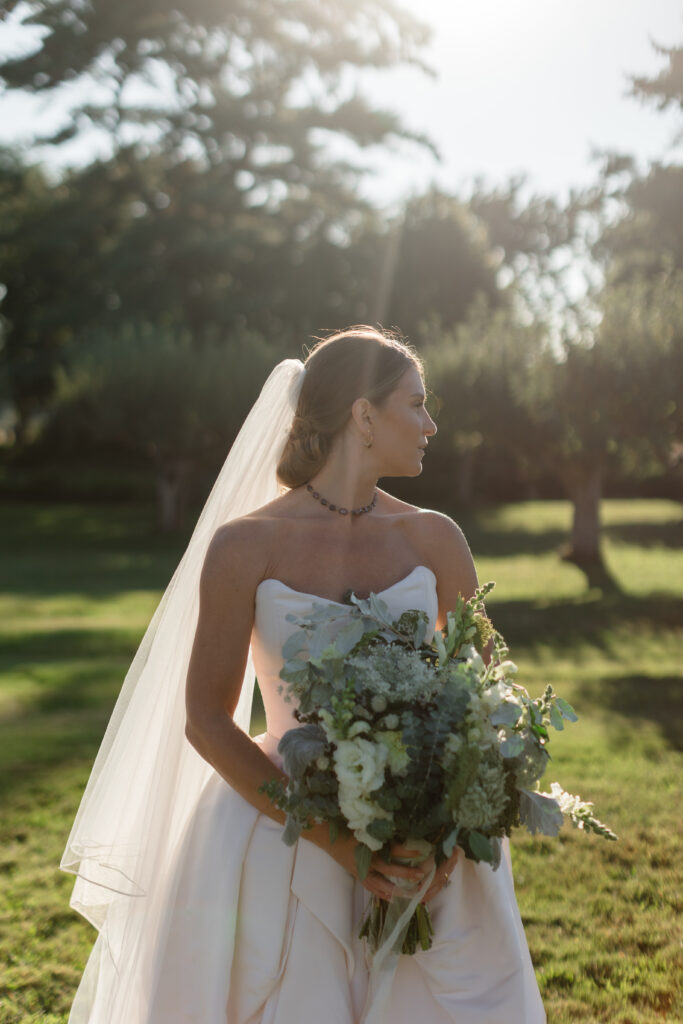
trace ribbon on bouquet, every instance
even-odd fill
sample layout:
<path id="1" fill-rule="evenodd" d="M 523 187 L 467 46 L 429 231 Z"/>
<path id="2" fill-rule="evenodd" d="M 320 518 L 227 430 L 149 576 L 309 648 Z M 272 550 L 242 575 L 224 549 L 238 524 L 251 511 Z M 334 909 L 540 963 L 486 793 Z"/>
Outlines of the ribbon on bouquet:
<path id="1" fill-rule="evenodd" d="M 391 992 L 391 986 L 411 919 L 420 902 L 434 879 L 436 868 L 434 864 L 424 879 L 421 885 L 410 898 L 395 896 L 389 903 L 378 947 L 369 962 L 368 990 L 361 1018 L 360 1024 L 385 1024 L 388 1019 L 385 1013 Z M 406 841 L 405 847 L 423 850 L 426 844 L 422 841 Z M 434 848 L 430 844 L 429 853 Z"/>

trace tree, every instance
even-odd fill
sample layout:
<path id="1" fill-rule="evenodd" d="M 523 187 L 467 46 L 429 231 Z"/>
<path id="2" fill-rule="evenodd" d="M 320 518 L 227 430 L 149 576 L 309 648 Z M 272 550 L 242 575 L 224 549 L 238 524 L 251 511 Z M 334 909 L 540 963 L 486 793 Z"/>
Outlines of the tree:
<path id="1" fill-rule="evenodd" d="M 363 169 L 349 160 L 326 156 L 327 140 L 343 138 L 363 147 L 401 138 L 437 150 L 422 134 L 405 130 L 396 114 L 372 109 L 356 88 L 351 91 L 343 76 L 354 69 L 410 63 L 429 71 L 418 55 L 430 31 L 391 0 L 334 0 L 321 6 L 314 0 L 240 0 L 220 6 L 209 0 L 183 0 L 172 9 L 161 9 L 156 0 L 120 5 L 84 4 L 77 0 L 31 0 L 8 6 L 24 24 L 41 28 L 45 33 L 38 49 L 0 64 L 0 79 L 9 88 L 50 95 L 67 83 L 83 83 L 68 121 L 43 144 L 60 145 L 93 129 L 108 133 L 113 155 L 69 174 L 51 190 L 45 188 L 41 208 L 16 219 L 1 241 L 0 280 L 7 291 L 2 306 L 7 341 L 3 358 L 20 414 L 20 424 L 49 397 L 63 342 L 112 318 L 190 329 L 197 346 L 208 336 L 250 330 L 283 340 L 330 320 L 344 300 L 349 261 L 339 236 L 347 237 L 368 205 L 353 190 Z M 319 279 L 318 308 L 309 313 L 305 300 L 312 290 L 302 268 Z"/>
<path id="2" fill-rule="evenodd" d="M 163 153 L 169 167 L 195 156 L 212 177 L 212 169 L 221 168 L 221 187 L 241 197 L 246 208 L 273 209 L 287 196 L 312 200 L 319 188 L 331 194 L 336 188 L 341 209 L 348 198 L 346 188 L 361 170 L 347 160 L 325 161 L 322 136 L 344 136 L 365 147 L 393 138 L 410 139 L 435 149 L 422 134 L 406 130 L 395 113 L 373 110 L 357 89 L 344 98 L 340 82 L 345 69 L 412 64 L 430 72 L 417 53 L 429 38 L 430 30 L 391 0 L 330 0 L 322 6 L 315 0 L 237 0 L 221 5 L 209 0 L 182 0 L 166 10 L 155 0 L 139 0 L 134 4 L 84 4 L 77 0 L 24 0 L 21 23 L 45 30 L 40 46 L 33 52 L 0 63 L 0 77 L 8 87 L 49 95 L 65 83 L 89 85 L 74 102 L 68 122 L 45 141 L 59 145 L 95 127 L 108 133 L 114 149 L 127 149 L 131 138 L 139 143 L 135 154 Z M 314 218 L 313 201 L 307 214 Z"/>
<path id="3" fill-rule="evenodd" d="M 665 55 L 668 59 L 668 65 L 656 76 L 652 78 L 631 75 L 631 94 L 646 101 L 654 101 L 660 110 L 666 109 L 669 105 L 683 107 L 683 46 L 666 47 L 654 42 L 654 49 L 660 54 Z"/>
<path id="4" fill-rule="evenodd" d="M 490 247 L 484 227 L 463 201 L 432 186 L 426 193 L 410 198 L 398 216 L 389 219 L 384 238 L 380 237 L 377 264 L 383 272 L 378 281 L 377 320 L 399 324 L 402 332 L 417 343 L 428 338 L 434 330 L 449 330 L 466 317 L 469 306 L 478 294 L 484 295 L 494 307 L 500 300 L 496 277 L 498 263 Z"/>
<path id="5" fill-rule="evenodd" d="M 605 468 L 611 464 L 631 473 L 671 465 L 683 450 L 683 403 L 680 396 L 683 377 L 683 270 L 669 270 L 655 278 L 610 285 L 602 292 L 600 325 L 580 337 L 564 336 L 561 352 L 551 345 L 541 324 L 520 324 L 514 311 L 502 309 L 491 312 L 482 304 L 466 324 L 460 326 L 452 338 L 443 338 L 430 357 L 430 374 L 444 402 L 438 428 L 462 457 L 473 437 L 504 452 L 528 474 L 553 472 L 561 482 L 573 506 L 571 537 L 563 556 L 585 569 L 589 577 L 607 585 L 600 542 L 600 501 Z"/>
<path id="6" fill-rule="evenodd" d="M 512 296 L 504 293 L 505 303 L 493 308 L 482 293 L 471 306 L 465 321 L 434 339 L 425 352 L 429 380 L 438 408 L 438 442 L 456 457 L 456 469 L 448 474 L 458 505 L 467 505 L 474 499 L 476 463 L 484 461 L 495 452 L 502 453 L 524 476 L 533 477 L 539 468 L 538 452 L 541 441 L 534 436 L 538 427 L 533 417 L 529 397 L 532 379 L 547 344 L 546 330 L 541 323 L 524 324 L 513 309 Z"/>
<path id="7" fill-rule="evenodd" d="M 92 443 L 113 445 L 149 460 L 156 478 L 160 528 L 168 531 L 182 526 L 191 483 L 199 470 L 211 469 L 224 458 L 274 361 L 273 347 L 248 332 L 220 344 L 211 342 L 198 352 L 186 332 L 160 332 L 137 324 L 112 332 L 101 331 L 74 352 L 68 365 L 58 370 L 56 391 L 44 432 L 54 446 L 80 446 L 84 430 Z"/>

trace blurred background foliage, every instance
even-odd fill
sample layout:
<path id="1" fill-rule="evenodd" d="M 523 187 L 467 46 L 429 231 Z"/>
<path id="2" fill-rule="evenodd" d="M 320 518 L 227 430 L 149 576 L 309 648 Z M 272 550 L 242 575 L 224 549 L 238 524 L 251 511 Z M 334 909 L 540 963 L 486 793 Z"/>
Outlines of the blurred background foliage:
<path id="1" fill-rule="evenodd" d="M 490 190 L 479 184 L 467 199 L 431 186 L 396 210 L 378 209 L 357 196 L 362 165 L 327 154 L 330 137 L 390 150 L 397 141 L 439 152 L 433 140 L 405 128 L 397 114 L 377 109 L 359 92 L 339 98 L 341 69 L 412 65 L 432 73 L 420 56 L 428 29 L 391 0 L 268 1 L 215 4 L 208 0 L 85 5 L 76 0 L 29 0 L 24 21 L 43 30 L 39 48 L 0 63 L 3 87 L 51 95 L 66 84 L 83 86 L 67 120 L 46 142 L 57 147 L 96 126 L 110 138 L 111 154 L 56 176 L 25 152 L 0 151 L 0 493 L 4 499 L 29 497 L 155 500 L 160 529 L 176 531 L 203 501 L 238 428 L 275 360 L 304 355 L 319 332 L 363 322 L 398 328 L 424 355 L 439 432 L 421 479 L 391 482 L 396 494 L 453 511 L 492 501 L 567 496 L 574 506 L 573 523 L 560 554 L 608 583 L 600 550 L 600 500 L 603 495 L 680 497 L 683 489 L 683 167 L 655 162 L 642 174 L 629 154 L 604 151 L 595 182 L 562 202 L 551 196 L 520 197 L 523 178 Z M 658 47 L 666 66 L 655 79 L 633 78 L 633 95 L 659 106 L 681 106 L 681 49 Z"/>

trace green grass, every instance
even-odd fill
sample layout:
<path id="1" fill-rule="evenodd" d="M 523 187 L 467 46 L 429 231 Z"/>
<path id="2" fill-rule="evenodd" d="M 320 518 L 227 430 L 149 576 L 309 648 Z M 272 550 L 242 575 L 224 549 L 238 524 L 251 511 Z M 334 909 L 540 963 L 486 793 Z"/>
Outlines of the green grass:
<path id="1" fill-rule="evenodd" d="M 616 586 L 607 593 L 588 587 L 583 573 L 557 556 L 571 517 L 565 502 L 536 502 L 493 508 L 461 522 L 473 550 L 480 580 L 497 581 L 487 608 L 508 641 L 522 681 L 534 696 L 549 682 L 574 705 L 581 721 L 552 738 L 553 761 L 545 778 L 596 802 L 596 813 L 621 836 L 616 844 L 565 827 L 557 841 L 519 834 L 512 842 L 516 892 L 550 1024 L 600 1021 L 623 1024 L 683 1021 L 683 992 L 679 974 L 683 934 L 680 922 L 683 880 L 680 826 L 682 715 L 680 654 L 683 619 L 683 536 L 680 505 L 665 501 L 612 501 L 603 505 L 606 562 Z M 23 502 L 0 510 L 0 776 L 0 944 L 3 968 L 0 983 L 0 1024 L 31 1021 L 64 1022 L 95 932 L 67 906 L 73 878 L 57 868 L 78 802 L 117 693 L 139 641 L 186 544 L 187 537 L 161 538 L 147 510 L 132 506 L 42 506 Z M 258 705 L 256 729 L 264 727 Z"/>

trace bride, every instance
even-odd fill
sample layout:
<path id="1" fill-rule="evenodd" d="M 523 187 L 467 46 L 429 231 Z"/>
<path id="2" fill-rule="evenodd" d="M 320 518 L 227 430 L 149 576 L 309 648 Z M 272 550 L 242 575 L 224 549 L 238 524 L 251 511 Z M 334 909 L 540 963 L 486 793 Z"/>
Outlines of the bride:
<path id="1" fill-rule="evenodd" d="M 426 410 L 423 369 L 417 353 L 391 334 L 360 325 L 319 341 L 303 363 L 286 359 L 272 372 L 228 456 L 189 544 L 128 673 L 79 809 L 61 866 L 77 875 L 71 903 L 100 930 L 72 1007 L 70 1024 L 357 1024 L 542 1024 L 546 1021 L 515 897 L 508 842 L 498 871 L 457 854 L 436 868 L 431 858 L 416 868 L 387 863 L 376 853 L 365 881 L 358 881 L 352 839 L 330 842 L 326 825 L 315 825 L 291 848 L 281 840 L 284 816 L 259 789 L 267 780 L 283 776 L 277 740 L 297 722 L 279 689 L 282 645 L 293 629 L 286 617 L 321 601 L 342 605 L 349 593 L 380 595 L 396 618 L 407 608 L 424 608 L 432 629 L 441 627 L 460 593 L 469 598 L 479 584 L 463 531 L 447 516 L 410 505 L 376 486 L 379 477 L 418 476 L 435 424 Z M 356 933 L 371 894 L 390 900 L 398 877 L 429 905 L 435 930 L 432 949 L 411 956 L 389 956 L 378 978 Z M 256 675 L 266 711 L 266 732 L 251 739 L 248 720 Z M 393 856 L 410 856 L 410 851 L 395 844 Z"/>

